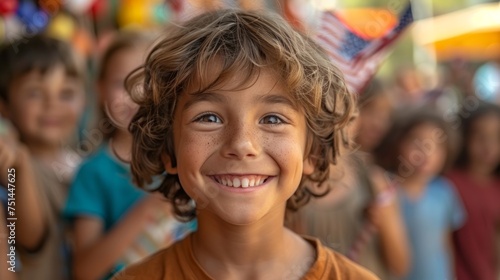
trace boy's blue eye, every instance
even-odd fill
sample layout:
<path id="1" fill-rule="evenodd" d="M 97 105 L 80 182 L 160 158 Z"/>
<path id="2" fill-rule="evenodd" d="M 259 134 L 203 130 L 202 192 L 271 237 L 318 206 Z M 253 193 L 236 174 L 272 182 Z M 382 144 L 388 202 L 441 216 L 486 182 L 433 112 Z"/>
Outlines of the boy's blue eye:
<path id="1" fill-rule="evenodd" d="M 195 119 L 196 122 L 201 122 L 216 123 L 220 123 L 222 122 L 220 118 L 214 114 L 205 114 Z"/>
<path id="2" fill-rule="evenodd" d="M 271 124 L 273 125 L 285 123 L 284 122 L 282 119 L 275 115 L 268 115 L 261 119 L 260 123 L 263 124 Z"/>

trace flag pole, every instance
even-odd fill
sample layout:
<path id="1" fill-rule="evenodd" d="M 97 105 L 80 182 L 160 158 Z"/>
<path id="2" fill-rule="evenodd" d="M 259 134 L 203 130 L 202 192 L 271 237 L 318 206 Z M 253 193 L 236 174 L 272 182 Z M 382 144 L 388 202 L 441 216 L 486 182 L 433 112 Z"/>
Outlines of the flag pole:
<path id="1" fill-rule="evenodd" d="M 425 80 L 429 82 L 423 85 L 428 89 L 431 89 L 437 86 L 439 81 L 437 80 L 438 74 L 438 69 L 436 52 L 434 46 L 430 47 L 424 47 L 418 44 L 415 38 L 420 34 L 415 33 L 415 28 L 412 33 L 413 41 L 413 62 L 415 66 L 420 72 L 424 73 L 427 79 Z M 415 20 L 433 17 L 433 0 L 425 0 L 421 1 L 412 1 L 411 4 L 414 10 L 414 14 Z"/>

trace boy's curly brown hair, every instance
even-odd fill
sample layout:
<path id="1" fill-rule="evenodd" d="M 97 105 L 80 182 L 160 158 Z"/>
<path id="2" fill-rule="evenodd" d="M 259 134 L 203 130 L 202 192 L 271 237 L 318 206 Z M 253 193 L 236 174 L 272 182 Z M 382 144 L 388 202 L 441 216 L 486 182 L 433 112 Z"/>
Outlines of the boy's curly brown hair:
<path id="1" fill-rule="evenodd" d="M 332 64 L 322 49 L 308 37 L 296 31 L 278 15 L 268 13 L 233 10 L 219 10 L 200 15 L 182 24 L 170 26 L 166 31 L 166 37 L 157 43 L 147 57 L 144 66 L 132 73 L 128 78 L 126 83 L 134 101 L 139 104 L 139 109 L 128 128 L 133 135 L 133 144 L 131 169 L 135 181 L 141 188 L 152 182 L 154 176 L 164 173 L 164 165 L 160 156 L 165 153 L 169 156 L 174 168 L 176 164 L 173 142 L 173 118 L 176 105 L 181 95 L 194 84 L 198 85 L 200 93 L 225 83 L 236 74 L 246 73 L 248 78 L 242 85 L 259 75 L 261 69 L 270 69 L 278 76 L 305 113 L 307 126 L 307 155 L 315 162 L 315 170 L 312 175 L 303 177 L 300 185 L 295 194 L 288 200 L 287 208 L 295 210 L 307 203 L 311 196 L 321 196 L 311 187 L 328 179 L 330 165 L 335 164 L 341 145 L 349 146 L 350 141 L 344 132 L 356 109 L 354 97 L 348 90 L 339 69 Z M 195 217 L 195 207 L 190 198 L 182 188 L 177 175 L 167 174 L 158 189 L 174 206 L 176 216 L 179 220 L 188 221 Z M 219 74 L 215 81 L 210 77 L 214 70 L 214 61 L 218 62 L 216 70 Z"/>

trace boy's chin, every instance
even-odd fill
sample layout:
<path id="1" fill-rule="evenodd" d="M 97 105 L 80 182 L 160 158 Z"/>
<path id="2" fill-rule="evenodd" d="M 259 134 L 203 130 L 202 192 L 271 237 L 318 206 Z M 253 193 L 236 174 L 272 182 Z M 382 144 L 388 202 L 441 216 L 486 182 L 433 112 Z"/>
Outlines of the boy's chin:
<path id="1" fill-rule="evenodd" d="M 225 222 L 230 225 L 237 226 L 249 226 L 258 223 L 261 218 L 263 217 L 251 216 L 242 216 L 236 217 L 232 216 L 234 217 L 222 217 Z"/>
<path id="2" fill-rule="evenodd" d="M 418 177 L 432 178 L 439 175 L 440 171 L 441 170 L 436 170 L 433 168 L 420 168 L 415 170 L 416 175 L 420 176 Z"/>
<path id="3" fill-rule="evenodd" d="M 215 215 L 219 218 L 226 223 L 231 225 L 238 226 L 244 226 L 251 225 L 257 223 L 263 219 L 266 215 L 265 211 L 262 211 L 263 209 L 259 207 L 253 209 L 246 207 L 242 208 L 236 209 L 225 209 L 227 210 L 219 209 Z"/>
<path id="4" fill-rule="evenodd" d="M 58 134 L 55 134 L 51 135 L 37 135 L 29 138 L 31 141 L 28 142 L 35 144 L 33 145 L 38 145 L 41 147 L 51 147 L 60 146 L 64 144 L 65 143 L 69 142 L 70 136 L 66 135 Z"/>

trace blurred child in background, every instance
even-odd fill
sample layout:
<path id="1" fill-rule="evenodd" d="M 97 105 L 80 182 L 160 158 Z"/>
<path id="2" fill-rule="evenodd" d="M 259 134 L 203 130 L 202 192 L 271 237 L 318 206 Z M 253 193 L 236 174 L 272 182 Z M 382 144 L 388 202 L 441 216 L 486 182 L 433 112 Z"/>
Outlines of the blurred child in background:
<path id="1" fill-rule="evenodd" d="M 331 191 L 325 197 L 312 201 L 296 214 L 291 215 L 292 223 L 291 227 L 300 233 L 320 238 L 326 245 L 347 256 L 376 274 L 382 279 L 391 279 L 391 276 L 403 276 L 408 271 L 409 263 L 409 250 L 403 223 L 394 191 L 387 183 L 382 170 L 374 165 L 371 153 L 384 136 L 390 126 L 393 107 L 387 91 L 379 80 L 374 80 L 358 100 L 360 112 L 351 129 L 362 152 L 357 152 L 344 157 L 337 166 L 332 166 L 330 180 L 326 184 L 331 184 Z M 386 197 L 382 203 L 377 202 L 377 197 Z"/>
<path id="2" fill-rule="evenodd" d="M 363 152 L 368 158 L 365 160 L 369 163 L 373 163 L 373 152 L 383 138 L 386 134 L 391 125 L 394 112 L 394 103 L 390 95 L 388 88 L 383 84 L 381 80 L 374 79 L 363 93 L 358 97 L 359 115 L 356 125 L 357 125 L 355 135 L 356 142 L 359 146 L 359 150 Z"/>
<path id="3" fill-rule="evenodd" d="M 126 128 L 137 108 L 130 98 L 124 87 L 124 80 L 129 73 L 142 64 L 150 40 L 145 35 L 136 33 L 122 33 L 117 35 L 102 57 L 97 86 L 101 105 L 107 119 L 114 127 L 113 131 L 107 136 L 98 151 L 82 164 L 71 187 L 64 214 L 71 220 L 74 240 L 74 255 L 73 270 L 75 279 L 97 279 L 108 278 L 126 265 L 148 255 L 156 250 L 168 245 L 182 234 L 176 233 L 180 224 L 175 222 L 170 213 L 169 205 L 156 195 L 149 195 L 132 184 L 129 164 L 123 163 L 130 159 L 132 137 Z M 147 228 L 152 224 L 157 224 L 153 229 Z"/>
<path id="4" fill-rule="evenodd" d="M 464 212 L 459 199 L 450 183 L 438 174 L 444 171 L 452 156 L 452 143 L 445 122 L 432 112 L 419 109 L 414 112 L 406 110 L 405 115 L 397 118 L 393 126 L 381 144 L 376 150 L 376 158 L 379 164 L 396 175 L 393 182 L 399 185 L 399 199 L 412 250 L 412 264 L 409 274 L 402 279 L 415 280 L 430 280 L 453 279 L 453 258 L 451 238 L 451 232 L 459 228 L 464 222 Z"/>
<path id="5" fill-rule="evenodd" d="M 454 232 L 455 255 L 456 263 L 455 267 L 458 280 L 495 280 L 499 271 L 498 260 L 500 256 L 496 251 L 495 237 L 500 227 L 500 108 L 492 104 L 482 103 L 473 110 L 465 110 L 460 114 L 463 116 L 461 120 L 463 147 L 457 161 L 455 170 L 449 173 L 448 177 L 454 184 L 463 202 L 467 215 L 467 220 L 463 227 Z"/>
<path id="6" fill-rule="evenodd" d="M 17 239 L 24 235 L 33 239 L 28 247 L 18 245 L 21 255 L 22 267 L 18 274 L 20 279 L 67 279 L 67 255 L 65 248 L 63 224 L 60 216 L 66 197 L 68 184 L 80 156 L 70 150 L 69 142 L 76 133 L 77 124 L 84 107 L 84 97 L 81 71 L 70 47 L 64 43 L 57 40 L 38 35 L 27 39 L 21 39 L 3 47 L 0 52 L 0 60 L 2 64 L 0 71 L 0 108 L 2 115 L 10 121 L 19 133 L 20 143 L 11 140 L 8 148 L 3 147 L 3 153 L 7 152 L 10 163 L 16 168 L 16 191 L 20 193 L 33 184 L 25 182 L 34 179 L 37 185 L 36 195 L 42 210 L 39 210 L 36 202 L 20 201 L 15 202 L 20 207 L 29 205 L 31 212 L 25 216 L 34 215 L 33 223 L 24 228 L 17 228 Z M 41 242 L 37 240 L 41 230 L 44 236 Z M 29 170 L 33 167 L 33 173 Z"/>

